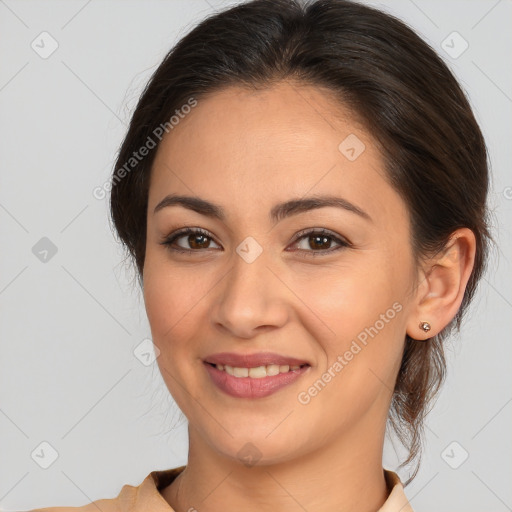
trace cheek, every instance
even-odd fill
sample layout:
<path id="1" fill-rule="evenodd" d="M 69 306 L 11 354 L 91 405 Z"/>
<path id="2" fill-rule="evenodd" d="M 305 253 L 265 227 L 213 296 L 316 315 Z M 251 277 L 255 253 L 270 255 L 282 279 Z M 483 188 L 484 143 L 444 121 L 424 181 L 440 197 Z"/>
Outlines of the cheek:
<path id="1" fill-rule="evenodd" d="M 180 307 L 179 295 L 175 290 L 179 290 L 168 276 L 163 275 L 152 268 L 150 272 L 145 272 L 144 283 L 144 299 L 146 311 L 151 328 L 155 344 L 161 344 L 163 336 L 167 333 L 183 314 L 179 309 Z"/>
<path id="2" fill-rule="evenodd" d="M 197 342 L 199 329 L 201 324 L 197 317 L 204 301 L 200 301 L 207 291 L 206 287 L 199 279 L 195 280 L 191 272 L 186 272 L 181 269 L 172 268 L 167 260 L 149 255 L 146 259 L 144 274 L 144 299 L 147 317 L 150 325 L 153 343 L 159 350 L 157 361 L 163 379 L 171 395 L 185 415 L 190 415 L 190 393 L 194 396 L 199 396 L 199 391 L 194 383 L 185 384 L 188 380 L 190 369 L 185 362 L 190 353 L 194 351 L 192 345 Z"/>
<path id="3" fill-rule="evenodd" d="M 325 325 L 328 338 L 344 339 L 355 334 L 360 330 L 379 319 L 379 315 L 391 307 L 399 296 L 396 282 L 393 278 L 390 269 L 383 269 L 375 262 L 371 265 L 352 264 L 348 265 L 336 265 L 310 276 L 295 278 L 294 290 L 297 294 Z"/>
<path id="4" fill-rule="evenodd" d="M 177 332 L 182 332 L 197 313 L 197 307 L 202 301 L 211 287 L 204 275 L 200 276 L 198 272 L 194 272 L 189 269 L 170 264 L 165 255 L 147 253 L 144 270 L 144 299 L 146 311 L 153 335 L 156 343 L 164 343 L 166 339 L 174 338 L 181 339 Z"/>
<path id="5" fill-rule="evenodd" d="M 187 311 L 191 309 L 185 304 L 190 298 L 180 281 L 177 273 L 172 274 L 162 265 L 153 265 L 151 259 L 146 261 L 144 280 L 144 300 L 147 317 L 150 325 L 153 342 L 160 352 L 158 359 L 159 364 L 171 370 L 172 362 L 176 360 L 176 352 L 179 348 L 179 342 L 185 335 L 183 330 L 187 325 Z M 163 372 L 164 379 L 167 376 Z"/>
<path id="6" fill-rule="evenodd" d="M 397 361 L 401 358 L 404 309 L 402 302 L 403 294 L 402 290 L 406 283 L 398 268 L 404 262 L 394 262 L 389 259 L 369 262 L 369 257 L 366 265 L 339 266 L 333 267 L 331 271 L 318 276 L 313 280 L 297 281 L 297 295 L 304 297 L 309 309 L 314 312 L 317 323 L 323 326 L 322 331 L 316 330 L 316 335 L 325 355 L 320 371 L 328 370 L 344 377 L 336 382 L 347 379 L 343 386 L 356 389 L 367 382 L 369 377 L 377 381 L 376 375 L 384 381 L 392 381 L 395 372 Z M 340 356 L 343 360 L 343 370 L 337 372 L 333 366 Z M 407 266 L 402 266 L 403 271 L 407 270 Z"/>

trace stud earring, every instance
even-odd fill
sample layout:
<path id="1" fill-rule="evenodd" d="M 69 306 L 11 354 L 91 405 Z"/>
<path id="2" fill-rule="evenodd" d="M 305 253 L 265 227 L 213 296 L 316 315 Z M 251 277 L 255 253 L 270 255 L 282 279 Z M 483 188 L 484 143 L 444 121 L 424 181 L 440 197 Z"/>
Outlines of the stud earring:
<path id="1" fill-rule="evenodd" d="M 420 322 L 419 326 L 424 332 L 428 332 L 431 330 L 431 326 L 429 322 L 423 321 L 424 322 Z"/>

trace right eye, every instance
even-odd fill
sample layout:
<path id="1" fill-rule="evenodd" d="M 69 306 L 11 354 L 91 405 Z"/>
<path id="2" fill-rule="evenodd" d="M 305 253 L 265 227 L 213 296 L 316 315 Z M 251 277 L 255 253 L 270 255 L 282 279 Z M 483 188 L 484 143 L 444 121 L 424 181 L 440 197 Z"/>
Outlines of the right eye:
<path id="1" fill-rule="evenodd" d="M 187 227 L 179 230 L 169 235 L 160 243 L 165 246 L 171 251 L 173 251 L 190 254 L 193 253 L 201 252 L 206 249 L 210 249 L 209 245 L 213 240 L 209 232 L 200 228 L 191 228 Z M 184 242 L 188 247 L 178 244 L 181 239 L 184 239 Z"/>

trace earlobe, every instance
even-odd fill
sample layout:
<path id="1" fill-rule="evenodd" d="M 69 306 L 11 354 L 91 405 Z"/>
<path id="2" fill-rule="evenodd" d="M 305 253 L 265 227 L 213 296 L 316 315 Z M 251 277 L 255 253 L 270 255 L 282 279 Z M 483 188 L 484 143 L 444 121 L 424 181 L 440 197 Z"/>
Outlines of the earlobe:
<path id="1" fill-rule="evenodd" d="M 416 307 L 412 310 L 407 329 L 408 336 L 415 340 L 425 341 L 434 336 L 445 328 L 457 314 L 464 297 L 464 293 L 474 265 L 476 246 L 476 240 L 473 232 L 467 228 L 460 228 L 452 234 L 445 250 L 440 254 L 427 261 L 421 284 L 418 288 L 417 301 Z"/>

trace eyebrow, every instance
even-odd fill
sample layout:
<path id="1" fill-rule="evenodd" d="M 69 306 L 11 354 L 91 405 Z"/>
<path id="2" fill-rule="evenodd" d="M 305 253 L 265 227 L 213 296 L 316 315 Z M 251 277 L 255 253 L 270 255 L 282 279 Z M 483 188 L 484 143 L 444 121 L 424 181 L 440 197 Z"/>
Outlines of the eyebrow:
<path id="1" fill-rule="evenodd" d="M 283 203 L 276 204 L 271 210 L 269 215 L 271 222 L 278 222 L 287 217 L 315 209 L 326 207 L 337 207 L 353 213 L 371 222 L 372 222 L 370 215 L 360 208 L 343 198 L 328 195 L 324 196 L 315 196 L 287 201 Z M 198 197 L 170 194 L 160 201 L 155 208 L 153 214 L 167 207 L 178 205 L 196 212 L 202 215 L 223 221 L 227 218 L 224 210 L 221 206 Z"/>

